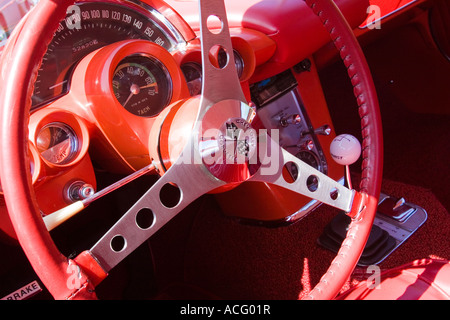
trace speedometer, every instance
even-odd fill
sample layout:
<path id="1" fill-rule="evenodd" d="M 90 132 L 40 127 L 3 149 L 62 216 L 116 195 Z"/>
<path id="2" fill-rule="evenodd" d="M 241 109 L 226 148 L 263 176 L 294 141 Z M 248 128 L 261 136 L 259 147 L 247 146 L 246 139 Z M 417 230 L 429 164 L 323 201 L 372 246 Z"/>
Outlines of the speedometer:
<path id="1" fill-rule="evenodd" d="M 127 1 L 120 1 L 121 5 L 111 2 L 90 1 L 78 3 L 68 9 L 68 14 L 65 20 L 61 21 L 52 41 L 49 45 L 39 70 L 32 99 L 32 109 L 42 105 L 68 92 L 70 85 L 70 74 L 77 62 L 89 53 L 106 45 L 128 39 L 143 39 L 151 41 L 170 51 L 180 42 L 180 37 L 171 28 L 170 24 L 155 11 L 149 7 L 148 10 Z"/>

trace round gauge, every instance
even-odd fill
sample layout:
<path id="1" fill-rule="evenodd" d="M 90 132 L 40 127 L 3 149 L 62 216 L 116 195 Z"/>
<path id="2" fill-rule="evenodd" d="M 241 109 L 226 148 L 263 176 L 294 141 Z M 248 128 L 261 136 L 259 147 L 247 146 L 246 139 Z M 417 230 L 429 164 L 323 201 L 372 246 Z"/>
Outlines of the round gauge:
<path id="1" fill-rule="evenodd" d="M 304 162 L 310 166 L 318 170 L 321 170 L 319 161 L 315 155 L 312 152 L 304 150 L 296 154 L 296 158 L 297 157 Z"/>
<path id="2" fill-rule="evenodd" d="M 239 52 L 233 49 L 233 53 L 235 62 L 235 67 L 237 71 L 238 76 L 240 79 L 242 75 L 244 70 L 244 62 Z M 217 60 L 218 58 L 218 64 L 220 68 L 221 68 L 225 67 L 228 61 L 228 56 L 226 52 L 223 48 L 219 49 Z"/>
<path id="3" fill-rule="evenodd" d="M 137 116 L 148 117 L 154 116 L 158 114 L 167 106 L 170 101 L 172 87 L 170 77 L 165 67 L 157 60 L 144 55 L 133 55 L 122 60 L 114 72 L 112 83 L 113 91 L 115 96 L 121 105 L 128 111 Z"/>
<path id="4" fill-rule="evenodd" d="M 180 67 L 185 77 L 189 91 L 191 96 L 193 96 L 201 94 L 202 86 L 202 69 L 200 65 L 200 64 L 194 62 L 191 62 L 184 64 Z"/>
<path id="5" fill-rule="evenodd" d="M 79 144 L 77 136 L 71 127 L 63 123 L 55 122 L 47 125 L 42 128 L 39 133 L 36 140 L 36 146 L 38 151 L 43 158 L 52 164 L 61 165 L 69 163 L 78 154 L 79 148 Z"/>

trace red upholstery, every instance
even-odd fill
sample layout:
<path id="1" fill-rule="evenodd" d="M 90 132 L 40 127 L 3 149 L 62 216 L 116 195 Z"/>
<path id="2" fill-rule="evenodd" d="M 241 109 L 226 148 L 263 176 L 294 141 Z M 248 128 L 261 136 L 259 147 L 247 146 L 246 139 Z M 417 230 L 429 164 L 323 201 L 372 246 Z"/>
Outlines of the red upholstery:
<path id="1" fill-rule="evenodd" d="M 337 299 L 344 300 L 441 300 L 446 300 L 450 299 L 450 282 L 447 280 L 450 279 L 450 261 L 425 259 L 415 261 L 409 264 L 381 273 L 381 279 L 378 285 L 374 286 L 374 281 L 363 282 L 339 296 Z"/>

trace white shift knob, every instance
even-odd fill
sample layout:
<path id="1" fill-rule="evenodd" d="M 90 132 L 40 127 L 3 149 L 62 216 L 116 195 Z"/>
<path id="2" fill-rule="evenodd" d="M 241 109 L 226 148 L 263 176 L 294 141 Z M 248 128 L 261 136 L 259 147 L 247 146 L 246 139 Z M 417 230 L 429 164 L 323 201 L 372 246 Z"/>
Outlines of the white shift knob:
<path id="1" fill-rule="evenodd" d="M 357 138 L 349 134 L 341 134 L 334 138 L 330 146 L 330 151 L 331 155 L 335 161 L 339 164 L 344 165 L 348 165 L 352 164 L 357 161 L 361 154 L 361 145 Z"/>

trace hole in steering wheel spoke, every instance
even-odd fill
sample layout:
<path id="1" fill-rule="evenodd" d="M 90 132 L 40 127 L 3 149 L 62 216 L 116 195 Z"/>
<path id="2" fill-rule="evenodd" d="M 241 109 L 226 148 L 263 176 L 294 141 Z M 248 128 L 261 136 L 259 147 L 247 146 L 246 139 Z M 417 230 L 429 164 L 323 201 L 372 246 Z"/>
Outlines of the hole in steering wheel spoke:
<path id="1" fill-rule="evenodd" d="M 284 166 L 282 171 L 282 175 L 284 179 L 286 182 L 291 184 L 295 182 L 298 178 L 300 173 L 299 172 L 298 166 L 294 162 L 288 161 Z"/>
<path id="2" fill-rule="evenodd" d="M 166 183 L 161 189 L 159 194 L 161 203 L 167 208 L 173 208 L 177 206 L 180 202 L 182 197 L 182 194 L 180 188 L 174 183 Z"/>
<path id="3" fill-rule="evenodd" d="M 337 200 L 339 196 L 339 192 L 337 188 L 333 187 L 331 191 L 330 192 L 330 198 L 333 200 Z"/>
<path id="4" fill-rule="evenodd" d="M 148 208 L 142 208 L 136 215 L 136 223 L 139 228 L 145 230 L 150 228 L 153 224 L 155 220 L 155 217 L 153 211 Z"/>
<path id="5" fill-rule="evenodd" d="M 208 56 L 209 58 L 210 63 L 217 69 L 224 69 L 228 65 L 230 58 L 229 59 L 229 54 L 226 49 L 222 46 L 216 44 L 210 48 Z"/>
<path id="6" fill-rule="evenodd" d="M 310 175 L 307 179 L 306 183 L 309 191 L 314 192 L 319 188 L 319 178 L 315 175 Z"/>
<path id="7" fill-rule="evenodd" d="M 111 249 L 115 252 L 119 252 L 123 251 L 126 247 L 126 239 L 121 235 L 117 235 L 113 237 L 110 242 Z"/>
<path id="8" fill-rule="evenodd" d="M 207 19 L 207 30 L 213 34 L 219 34 L 222 32 L 223 28 L 223 23 L 220 17 L 219 17 L 215 15 L 209 15 Z"/>

